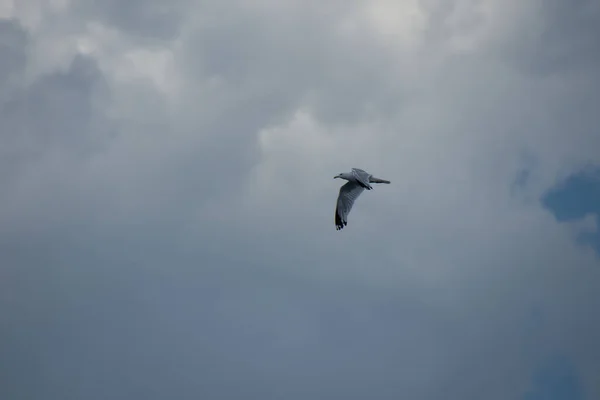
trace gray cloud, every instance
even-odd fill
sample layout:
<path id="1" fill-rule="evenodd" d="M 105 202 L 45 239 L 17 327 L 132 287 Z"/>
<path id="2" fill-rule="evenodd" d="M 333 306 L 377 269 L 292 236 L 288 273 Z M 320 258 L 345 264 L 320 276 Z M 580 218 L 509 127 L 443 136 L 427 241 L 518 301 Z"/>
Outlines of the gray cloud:
<path id="1" fill-rule="evenodd" d="M 24 49 L 27 41 L 27 34 L 15 21 L 5 20 L 0 20 L 0 32 L 2 32 L 2 41 L 0 44 L 0 51 L 2 54 L 2 60 L 0 64 L 0 84 L 6 88 L 12 77 L 24 68 L 26 60 Z"/>
<path id="2" fill-rule="evenodd" d="M 0 221 L 0 315 L 4 316 L 0 338 L 7 397 L 38 398 L 196 398 L 281 397 L 462 399 L 467 398 L 514 399 L 531 392 L 533 380 L 545 360 L 559 353 L 574 363 L 590 396 L 600 393 L 595 377 L 600 368 L 595 344 L 600 328 L 590 317 L 597 307 L 598 262 L 593 250 L 575 243 L 580 226 L 557 223 L 537 200 L 559 179 L 597 158 L 595 95 L 596 72 L 582 67 L 587 75 L 573 76 L 567 68 L 555 68 L 552 78 L 535 68 L 520 68 L 547 60 L 523 61 L 527 42 L 515 44 L 528 25 L 547 26 L 556 17 L 508 2 L 489 2 L 494 14 L 465 2 L 419 4 L 428 21 L 424 30 L 381 30 L 390 17 L 395 26 L 409 24 L 410 6 L 378 1 L 371 3 L 333 3 L 325 9 L 312 2 L 262 3 L 249 7 L 179 2 L 165 15 L 145 3 L 92 5 L 83 1 L 58 13 L 44 29 L 61 38 L 54 24 L 84 15 L 117 31 L 81 29 L 76 35 L 93 44 L 91 53 L 62 61 L 69 67 L 25 80 L 21 70 L 44 60 L 39 35 L 6 21 L 0 76 L 12 89 L 1 105 L 2 147 L 11 149 L 3 163 Z M 364 167 L 394 182 L 360 198 L 347 231 L 333 230 L 334 174 L 353 166 Z M 513 182 L 526 168 L 528 178 L 515 189 Z M 596 62 L 581 52 L 579 65 Z M 165 58 L 168 68 L 156 73 Z"/>
<path id="3" fill-rule="evenodd" d="M 74 3 L 72 10 L 80 15 L 127 32 L 143 38 L 149 38 L 161 40 L 168 40 L 177 37 L 186 15 L 186 11 L 190 6 L 190 1 L 180 0 L 168 4 L 157 1 L 138 0 L 123 4 L 117 1 L 96 2 L 84 0 Z"/>
<path id="4" fill-rule="evenodd" d="M 592 70 L 598 67 L 599 58 L 595 49 L 595 38 L 598 32 L 597 22 L 600 17 L 600 8 L 596 2 L 588 0 L 584 0 L 568 3 L 554 0 L 542 2 L 540 11 L 543 19 L 542 29 L 536 33 L 537 40 L 535 44 L 538 51 L 533 52 L 533 46 L 523 49 L 524 64 L 532 68 L 538 73 L 555 73 L 559 70 L 568 70 L 576 73 L 582 70 L 592 74 Z"/>

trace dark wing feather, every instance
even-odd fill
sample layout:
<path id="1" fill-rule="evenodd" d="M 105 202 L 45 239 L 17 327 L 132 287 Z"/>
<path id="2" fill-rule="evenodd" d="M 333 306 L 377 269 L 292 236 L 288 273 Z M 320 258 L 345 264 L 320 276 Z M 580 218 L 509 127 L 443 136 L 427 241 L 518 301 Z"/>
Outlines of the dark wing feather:
<path id="1" fill-rule="evenodd" d="M 358 183 L 357 182 L 349 181 L 340 188 L 335 213 L 335 224 L 337 230 L 343 229 L 343 227 L 347 225 L 347 217 L 351 210 L 356 199 L 363 192 L 365 188 Z"/>

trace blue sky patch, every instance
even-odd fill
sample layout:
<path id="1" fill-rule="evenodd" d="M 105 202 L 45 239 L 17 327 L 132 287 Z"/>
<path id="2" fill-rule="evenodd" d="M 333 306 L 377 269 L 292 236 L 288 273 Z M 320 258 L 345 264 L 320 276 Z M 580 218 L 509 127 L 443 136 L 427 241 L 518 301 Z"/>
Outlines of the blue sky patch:
<path id="1" fill-rule="evenodd" d="M 551 360 L 537 371 L 533 377 L 532 388 L 524 397 L 524 400 L 584 400 L 582 387 L 575 368 L 567 358 L 560 357 Z"/>
<path id="2" fill-rule="evenodd" d="M 543 196 L 542 201 L 543 205 L 552 212 L 558 221 L 569 221 L 582 218 L 587 214 L 592 213 L 596 214 L 597 220 L 600 213 L 600 167 L 592 170 L 583 172 L 570 176 L 563 184 L 552 189 Z M 591 244 L 600 254 L 600 233 L 583 233 L 579 239 L 582 243 Z"/>

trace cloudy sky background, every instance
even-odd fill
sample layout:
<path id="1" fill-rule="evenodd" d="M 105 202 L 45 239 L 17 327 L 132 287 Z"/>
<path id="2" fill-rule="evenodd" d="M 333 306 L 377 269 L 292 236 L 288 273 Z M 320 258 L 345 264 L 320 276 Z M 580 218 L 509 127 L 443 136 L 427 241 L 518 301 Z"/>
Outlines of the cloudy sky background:
<path id="1" fill-rule="evenodd" d="M 0 389 L 5 399 L 408 399 L 575 400 L 600 398 L 599 240 L 600 80 L 600 2 L 592 0 L 509 0 L 231 1 L 0 0 Z M 357 166 L 393 182 L 361 195 L 344 231 L 336 232 L 333 217 L 339 181 L 332 176 Z"/>

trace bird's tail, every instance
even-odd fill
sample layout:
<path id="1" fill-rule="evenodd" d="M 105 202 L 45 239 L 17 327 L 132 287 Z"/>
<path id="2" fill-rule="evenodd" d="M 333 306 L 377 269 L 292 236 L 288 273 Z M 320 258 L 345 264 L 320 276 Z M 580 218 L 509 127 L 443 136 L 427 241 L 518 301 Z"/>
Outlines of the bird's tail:
<path id="1" fill-rule="evenodd" d="M 381 183 L 390 184 L 390 181 L 373 177 L 370 178 L 370 183 Z"/>

